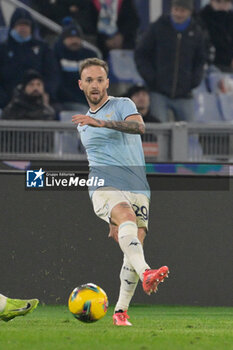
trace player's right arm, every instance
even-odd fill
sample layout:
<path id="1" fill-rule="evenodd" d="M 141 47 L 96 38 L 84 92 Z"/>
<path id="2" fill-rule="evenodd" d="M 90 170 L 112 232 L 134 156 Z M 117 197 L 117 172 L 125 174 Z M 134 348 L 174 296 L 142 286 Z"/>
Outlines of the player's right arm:
<path id="1" fill-rule="evenodd" d="M 126 120 L 118 121 L 108 121 L 96 119 L 91 117 L 87 115 L 76 115 L 72 117 L 72 121 L 74 124 L 78 124 L 81 126 L 88 125 L 94 127 L 102 127 L 110 129 L 112 129 L 126 133 L 135 134 L 144 134 L 145 132 L 145 125 L 142 118 L 139 114 L 135 114 L 127 117 Z"/>
<path id="2" fill-rule="evenodd" d="M 103 121 L 105 125 L 104 127 L 111 129 L 114 129 L 123 132 L 133 134 L 144 134 L 145 132 L 145 125 L 143 121 L 141 116 L 138 114 L 136 115 L 132 115 L 127 117 L 126 120 L 122 121 Z"/>

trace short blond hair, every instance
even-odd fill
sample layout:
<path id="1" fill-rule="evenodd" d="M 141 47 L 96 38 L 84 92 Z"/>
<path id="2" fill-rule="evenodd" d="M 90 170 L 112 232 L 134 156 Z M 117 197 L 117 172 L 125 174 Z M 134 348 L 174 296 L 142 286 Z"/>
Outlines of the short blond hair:
<path id="1" fill-rule="evenodd" d="M 100 66 L 100 67 L 104 68 L 105 71 L 108 77 L 109 69 L 108 65 L 105 61 L 98 58 L 88 58 L 82 61 L 81 62 L 79 68 L 79 73 L 81 78 L 82 71 L 86 68 L 92 66 Z"/>

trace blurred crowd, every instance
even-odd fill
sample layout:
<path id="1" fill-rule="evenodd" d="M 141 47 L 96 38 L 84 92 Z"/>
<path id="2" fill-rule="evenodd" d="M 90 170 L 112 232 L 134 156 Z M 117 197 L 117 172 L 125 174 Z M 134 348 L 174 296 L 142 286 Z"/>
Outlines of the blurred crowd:
<path id="1" fill-rule="evenodd" d="M 149 24 L 144 33 L 139 32 L 140 19 L 134 0 L 30 0 L 26 2 L 30 7 L 62 26 L 62 33 L 56 37 L 51 38 L 51 33 L 39 25 L 28 11 L 23 8 L 17 8 L 12 15 L 6 40 L 0 44 L 0 107 L 2 111 L 1 118 L 6 119 L 47 120 L 59 119 L 61 111 L 74 111 L 83 113 L 88 109 L 86 100 L 78 85 L 80 60 L 90 57 L 101 57 L 108 61 L 111 53 L 115 50 L 131 50 L 134 54 L 134 62 L 141 79 L 140 84 L 128 84 L 122 93 L 134 101 L 146 122 L 193 121 L 195 117 L 195 91 L 205 84 L 208 92 L 208 81 L 206 77 L 212 72 L 222 73 L 222 77 L 233 77 L 233 7 L 232 0 L 211 0 L 199 12 L 195 12 L 193 0 L 172 0 L 170 13 L 161 16 L 154 22 Z M 231 93 L 233 101 L 233 78 L 226 83 L 226 79 L 219 79 L 217 86 L 219 93 Z"/>

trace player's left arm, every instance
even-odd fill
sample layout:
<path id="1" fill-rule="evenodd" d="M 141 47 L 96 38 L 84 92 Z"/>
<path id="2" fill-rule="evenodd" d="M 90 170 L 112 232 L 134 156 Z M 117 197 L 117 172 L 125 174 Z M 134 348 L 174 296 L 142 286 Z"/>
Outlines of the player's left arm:
<path id="1" fill-rule="evenodd" d="M 86 115 L 76 115 L 72 117 L 72 121 L 74 124 L 78 124 L 81 126 L 88 125 L 94 127 L 102 127 L 117 130 L 125 133 L 136 134 L 144 134 L 145 132 L 145 125 L 141 116 L 141 115 L 137 114 L 133 114 L 125 118 L 125 120 L 121 121 L 108 121 L 96 119 Z"/>

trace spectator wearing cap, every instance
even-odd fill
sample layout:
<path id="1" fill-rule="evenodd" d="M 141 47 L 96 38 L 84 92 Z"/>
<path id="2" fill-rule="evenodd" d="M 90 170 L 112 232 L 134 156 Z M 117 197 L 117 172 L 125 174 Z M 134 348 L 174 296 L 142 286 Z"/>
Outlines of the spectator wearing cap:
<path id="1" fill-rule="evenodd" d="M 154 116 L 153 115 L 150 110 L 150 95 L 148 90 L 146 86 L 142 85 L 132 85 L 128 90 L 126 94 L 135 104 L 145 123 L 151 123 L 155 122 L 159 123 L 160 121 Z"/>
<path id="2" fill-rule="evenodd" d="M 211 43 L 215 49 L 215 57 L 213 63 L 221 70 L 225 72 L 233 72 L 233 21 L 232 0 L 211 0 L 200 12 L 198 17 L 201 21 L 202 28 L 207 31 Z"/>
<path id="3" fill-rule="evenodd" d="M 45 92 L 43 79 L 41 74 L 34 70 L 30 70 L 25 72 L 23 77 L 22 82 L 15 90 L 14 96 L 8 105 L 4 109 L 2 115 L 2 119 L 11 119 L 15 120 L 19 119 L 24 120 L 51 120 L 55 119 L 55 111 L 49 104 L 48 98 L 48 94 Z"/>
<path id="4" fill-rule="evenodd" d="M 45 88 L 52 100 L 55 100 L 58 81 L 57 76 L 56 61 L 52 51 L 46 43 L 36 38 L 35 33 L 35 23 L 30 13 L 26 10 L 22 8 L 17 8 L 11 18 L 11 19 L 7 41 L 0 45 L 0 107 L 3 108 L 8 103 L 11 98 L 14 88 L 19 84 L 23 77 L 24 72 L 30 69 L 36 69 L 42 76 L 45 84 Z"/>
<path id="5" fill-rule="evenodd" d="M 58 93 L 59 102 L 63 104 L 63 109 L 68 110 L 75 110 L 80 109 L 80 104 L 87 106 L 87 102 L 83 93 L 79 88 L 78 84 L 79 74 L 79 63 L 83 60 L 90 57 L 97 57 L 96 52 L 90 49 L 85 47 L 85 43 L 82 41 L 81 34 L 81 28 L 74 25 L 70 25 L 65 27 L 54 48 L 55 56 L 59 65 L 60 75 L 60 82 L 59 86 Z"/>
<path id="6" fill-rule="evenodd" d="M 194 105 L 192 95 L 192 90 L 199 85 L 203 77 L 205 58 L 205 47 L 202 32 L 195 20 L 191 18 L 193 7 L 193 0 L 172 0 L 170 15 L 166 16 L 162 15 L 158 20 L 151 24 L 148 30 L 141 39 L 135 51 L 135 59 L 138 70 L 144 79 L 151 92 L 151 108 L 158 119 L 164 122 L 169 121 L 169 112 L 173 111 L 175 121 L 193 121 Z"/>

